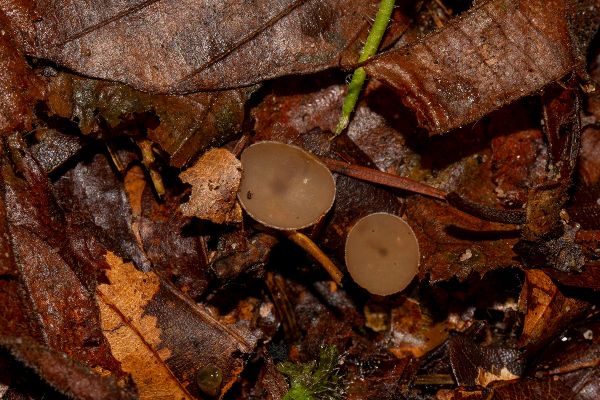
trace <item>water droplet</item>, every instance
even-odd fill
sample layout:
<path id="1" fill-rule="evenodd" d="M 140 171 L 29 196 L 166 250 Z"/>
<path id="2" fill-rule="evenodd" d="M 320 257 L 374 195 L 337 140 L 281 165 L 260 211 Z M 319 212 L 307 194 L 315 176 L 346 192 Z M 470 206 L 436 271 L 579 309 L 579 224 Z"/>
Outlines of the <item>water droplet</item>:
<path id="1" fill-rule="evenodd" d="M 213 365 L 209 365 L 201 368 L 196 374 L 196 382 L 200 390 L 204 393 L 210 396 L 217 396 L 220 392 L 222 381 L 222 374 L 221 370 L 217 367 Z"/>

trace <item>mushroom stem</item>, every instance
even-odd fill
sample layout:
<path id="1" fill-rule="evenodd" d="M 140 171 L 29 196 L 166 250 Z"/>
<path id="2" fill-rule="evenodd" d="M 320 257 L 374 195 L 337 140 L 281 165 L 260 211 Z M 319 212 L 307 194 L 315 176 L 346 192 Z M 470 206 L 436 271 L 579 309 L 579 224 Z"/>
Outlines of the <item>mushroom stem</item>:
<path id="1" fill-rule="evenodd" d="M 343 274 L 323 251 L 307 236 L 297 231 L 282 231 L 289 239 L 308 253 L 327 271 L 335 283 L 342 287 L 341 282 Z"/>

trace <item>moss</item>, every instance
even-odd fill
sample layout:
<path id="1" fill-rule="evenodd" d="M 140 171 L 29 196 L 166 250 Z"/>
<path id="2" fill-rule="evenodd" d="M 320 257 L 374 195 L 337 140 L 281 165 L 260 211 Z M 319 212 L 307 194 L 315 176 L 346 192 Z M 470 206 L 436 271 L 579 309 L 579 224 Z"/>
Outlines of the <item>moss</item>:
<path id="1" fill-rule="evenodd" d="M 284 397 L 284 400 L 331 400 L 342 399 L 345 392 L 345 384 L 339 368 L 340 354 L 335 346 L 325 346 L 321 348 L 318 361 L 316 360 L 301 364 L 286 362 L 277 365 L 277 369 L 289 378 L 290 384 L 290 389 Z"/>

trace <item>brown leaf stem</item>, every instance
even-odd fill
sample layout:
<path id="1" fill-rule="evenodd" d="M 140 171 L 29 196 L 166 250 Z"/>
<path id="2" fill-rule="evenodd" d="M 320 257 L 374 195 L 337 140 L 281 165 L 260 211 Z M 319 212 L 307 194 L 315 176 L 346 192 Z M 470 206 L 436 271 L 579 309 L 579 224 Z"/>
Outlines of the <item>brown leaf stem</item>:
<path id="1" fill-rule="evenodd" d="M 398 188 L 403 190 L 428 196 L 441 200 L 445 200 L 446 196 L 445 192 L 430 185 L 407 178 L 365 167 L 351 164 L 341 161 L 325 158 L 319 158 L 331 171 L 361 180 L 394 188 Z"/>

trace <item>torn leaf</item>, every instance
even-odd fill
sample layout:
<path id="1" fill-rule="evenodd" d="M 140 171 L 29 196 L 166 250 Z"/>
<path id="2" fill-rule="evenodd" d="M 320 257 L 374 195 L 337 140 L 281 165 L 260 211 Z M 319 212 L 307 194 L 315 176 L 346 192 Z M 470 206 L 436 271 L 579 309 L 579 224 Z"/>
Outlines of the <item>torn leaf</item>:
<path id="1" fill-rule="evenodd" d="M 241 163 L 230 151 L 223 149 L 212 149 L 204 154 L 194 165 L 183 172 L 179 175 L 182 181 L 192 185 L 192 193 L 188 202 L 181 205 L 180 210 L 185 216 L 194 216 L 202 219 L 206 219 L 218 224 L 222 223 L 241 222 L 241 210 L 236 202 L 236 197 L 241 178 Z"/>

